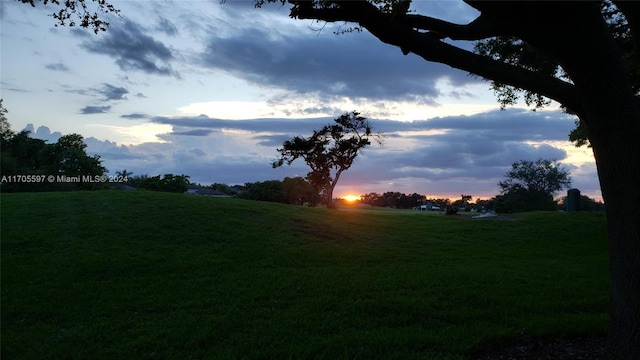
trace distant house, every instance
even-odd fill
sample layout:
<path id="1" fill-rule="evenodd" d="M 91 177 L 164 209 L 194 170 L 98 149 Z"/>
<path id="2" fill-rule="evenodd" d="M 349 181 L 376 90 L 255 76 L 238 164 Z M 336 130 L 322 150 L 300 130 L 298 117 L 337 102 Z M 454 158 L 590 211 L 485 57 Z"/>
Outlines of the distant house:
<path id="1" fill-rule="evenodd" d="M 416 208 L 416 209 L 424 211 L 439 211 L 441 207 L 435 206 L 429 201 L 428 202 L 417 207 Z"/>
<path id="2" fill-rule="evenodd" d="M 197 195 L 206 196 L 225 197 L 229 197 L 231 196 L 227 194 L 219 191 L 207 188 L 197 185 L 192 184 L 190 185 L 189 185 L 187 190 L 184 194 Z"/>
<path id="3" fill-rule="evenodd" d="M 115 183 L 112 188 L 115 190 L 128 191 L 135 191 L 136 189 L 136 188 L 126 184 L 120 183 Z"/>

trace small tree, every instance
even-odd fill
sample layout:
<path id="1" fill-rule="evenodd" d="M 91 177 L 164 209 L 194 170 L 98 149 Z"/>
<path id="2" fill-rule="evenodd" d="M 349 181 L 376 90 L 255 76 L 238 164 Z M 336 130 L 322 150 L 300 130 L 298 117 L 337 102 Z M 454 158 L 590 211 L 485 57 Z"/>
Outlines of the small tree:
<path id="1" fill-rule="evenodd" d="M 306 204 L 313 206 L 317 205 L 318 201 L 318 195 L 313 186 L 302 177 L 293 177 L 295 178 L 286 177 L 282 183 L 284 193 L 285 201 L 289 204 L 303 205 Z"/>
<path id="2" fill-rule="evenodd" d="M 151 177 L 145 176 L 139 177 L 137 187 L 141 189 L 156 191 L 179 193 L 183 193 L 187 191 L 190 183 L 188 175 L 183 175 L 166 174 L 163 176 L 158 175 Z"/>
<path id="3" fill-rule="evenodd" d="M 91 175 L 102 175 L 108 170 L 102 164 L 100 156 L 96 154 L 91 156 L 86 153 L 87 146 L 84 142 L 83 136 L 76 134 L 71 134 L 60 137 L 56 143 L 49 145 L 45 148 L 45 157 L 49 163 L 48 170 L 50 174 L 63 174 L 68 176 Z"/>
<path id="4" fill-rule="evenodd" d="M 280 167 L 285 163 L 289 165 L 298 158 L 303 158 L 311 170 L 307 175 L 307 179 L 316 190 L 321 198 L 321 203 L 328 207 L 333 207 L 333 191 L 342 173 L 351 167 L 356 157 L 364 147 L 371 144 L 370 138 L 381 144 L 383 135 L 372 133 L 372 128 L 369 122 L 357 112 L 353 111 L 342 115 L 334 120 L 335 124 L 330 124 L 315 132 L 308 138 L 297 136 L 290 140 L 285 141 L 282 148 L 276 149 L 280 154 L 279 158 L 271 163 L 274 168 Z"/>
<path id="5" fill-rule="evenodd" d="M 512 164 L 512 169 L 505 174 L 506 180 L 498 183 L 500 189 L 501 195 L 496 197 L 496 211 L 503 212 L 513 212 L 539 210 L 551 210 L 555 209 L 555 204 L 553 198 L 559 191 L 565 188 L 569 188 L 571 184 L 571 179 L 568 171 L 564 168 L 555 160 L 547 160 L 539 159 L 535 162 L 522 160 Z"/>
<path id="6" fill-rule="evenodd" d="M 127 178 L 132 175 L 133 175 L 133 172 L 130 172 L 125 169 L 121 171 L 116 171 L 116 175 L 121 177 L 123 178 Z"/>
<path id="7" fill-rule="evenodd" d="M 244 199 L 260 201 L 272 202 L 285 203 L 285 195 L 282 181 L 276 180 L 268 180 L 268 181 L 249 183 L 245 183 L 244 190 L 239 193 L 237 197 Z"/>

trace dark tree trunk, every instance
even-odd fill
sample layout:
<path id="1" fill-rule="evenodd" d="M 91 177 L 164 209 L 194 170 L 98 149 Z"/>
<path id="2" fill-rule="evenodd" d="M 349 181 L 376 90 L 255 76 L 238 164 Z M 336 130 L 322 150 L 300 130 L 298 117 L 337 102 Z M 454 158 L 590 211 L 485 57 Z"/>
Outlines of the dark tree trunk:
<path id="1" fill-rule="evenodd" d="M 345 169 L 339 169 L 336 173 L 333 180 L 327 185 L 326 192 L 324 195 L 325 197 L 325 206 L 328 208 L 335 208 L 335 206 L 333 200 L 333 192 L 341 175 L 341 174 Z"/>
<path id="2" fill-rule="evenodd" d="M 598 2 L 488 2 L 467 0 L 470 4 L 480 11 L 485 20 L 485 25 L 463 27 L 454 27 L 457 39 L 477 40 L 496 35 L 509 35 L 522 39 L 558 61 L 569 75 L 573 84 L 501 63 L 485 57 L 472 54 L 439 41 L 380 14 L 374 6 L 366 2 L 346 1 L 337 9 L 324 9 L 316 11 L 310 6 L 297 8 L 293 16 L 334 21 L 342 20 L 357 22 L 383 42 L 400 47 L 404 53 L 412 52 L 428 61 L 438 62 L 479 75 L 487 79 L 536 92 L 559 102 L 578 115 L 585 128 L 594 152 L 601 188 L 607 211 L 607 229 L 610 260 L 611 299 L 610 352 L 612 358 L 624 360 L 640 359 L 640 151 L 637 144 L 640 133 L 640 109 L 632 91 L 631 82 L 622 60 L 622 56 L 601 15 Z M 476 38 L 478 26 L 489 31 Z M 631 20 L 635 21 L 639 18 L 634 12 Z M 637 25 L 633 29 L 637 40 Z M 623 7 L 637 8 L 624 3 Z"/>
<path id="3" fill-rule="evenodd" d="M 579 106 L 575 110 L 585 128 L 594 153 L 601 188 L 607 211 L 607 231 L 610 263 L 611 311 L 609 342 L 611 359 L 640 359 L 640 151 L 637 143 L 640 132 L 640 109 L 632 91 L 631 82 L 620 52 L 600 14 L 597 3 L 582 3 L 577 5 L 569 2 L 557 6 L 554 12 L 541 6 L 539 17 L 531 16 L 539 22 L 543 17 L 548 25 L 544 29 L 522 30 L 522 38 L 557 58 L 574 83 L 579 100 Z"/>
<path id="4" fill-rule="evenodd" d="M 640 131 L 638 124 L 640 118 L 629 113 L 620 111 L 609 106 L 612 114 L 597 121 L 617 121 L 630 123 L 635 122 L 634 126 L 627 128 L 627 132 L 617 133 L 608 132 L 590 137 L 596 160 L 601 187 L 607 210 L 607 227 L 610 263 L 611 299 L 611 321 L 609 337 L 610 353 L 613 359 L 640 359 L 640 164 L 640 153 L 635 142 Z"/>
<path id="5" fill-rule="evenodd" d="M 589 109 L 585 116 L 585 121 L 588 125 L 589 138 L 592 145 L 596 161 L 601 188 L 607 211 L 607 226 L 610 267 L 611 295 L 611 322 L 609 338 L 611 358 L 616 359 L 640 359 L 640 151 L 637 144 L 637 138 L 640 133 L 640 113 L 633 98 L 614 83 L 602 84 L 602 91 L 587 97 L 590 102 Z"/>

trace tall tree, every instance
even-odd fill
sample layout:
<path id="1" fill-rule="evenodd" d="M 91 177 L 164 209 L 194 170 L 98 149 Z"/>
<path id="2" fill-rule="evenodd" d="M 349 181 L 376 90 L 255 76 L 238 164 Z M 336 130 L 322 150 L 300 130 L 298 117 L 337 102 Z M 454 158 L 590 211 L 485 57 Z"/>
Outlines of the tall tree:
<path id="1" fill-rule="evenodd" d="M 530 161 L 522 160 L 512 164 L 512 169 L 505 174 L 506 180 L 502 181 L 498 183 L 501 193 L 505 193 L 517 188 L 521 187 L 534 192 L 539 192 L 552 197 L 563 189 L 571 187 L 571 178 L 567 169 L 561 166 L 559 162 L 554 160 L 539 159 L 535 161 Z"/>
<path id="2" fill-rule="evenodd" d="M 350 168 L 357 156 L 364 147 L 371 144 L 370 138 L 381 144 L 381 135 L 373 133 L 369 121 L 357 112 L 353 111 L 342 115 L 334 120 L 335 124 L 330 124 L 315 132 L 308 138 L 297 136 L 290 140 L 285 141 L 282 148 L 277 149 L 280 154 L 279 158 L 272 163 L 274 169 L 285 164 L 289 165 L 298 158 L 302 158 L 312 170 L 307 175 L 307 179 L 314 187 L 321 198 L 321 203 L 328 207 L 333 207 L 333 191 L 342 173 Z"/>
<path id="3" fill-rule="evenodd" d="M 607 228 L 610 259 L 611 299 L 610 356 L 619 359 L 640 358 L 640 294 L 640 165 L 640 153 L 636 147 L 636 137 L 640 130 L 640 109 L 635 74 L 629 64 L 637 63 L 640 40 L 640 1 L 612 1 L 626 21 L 629 37 L 627 48 L 622 48 L 608 24 L 600 2 L 537 2 L 464 0 L 481 14 L 468 24 L 456 24 L 425 15 L 408 12 L 407 0 L 347 0 L 343 1 L 321 0 L 256 0 L 256 6 L 269 2 L 291 3 L 290 16 L 297 19 L 312 19 L 329 22 L 349 22 L 369 32 L 383 42 L 398 47 L 404 54 L 413 53 L 428 61 L 438 62 L 480 76 L 493 82 L 530 92 L 533 100 L 546 98 L 556 101 L 577 117 L 594 153 L 602 192 L 607 207 Z M 552 59 L 562 71 L 551 72 L 549 68 L 509 62 L 510 58 L 472 52 L 442 39 L 480 41 L 498 37 L 510 37 L 521 41 L 546 59 Z"/>
<path id="4" fill-rule="evenodd" d="M 132 175 L 133 175 L 133 172 L 130 172 L 125 169 L 121 171 L 116 171 L 116 175 L 121 177 L 123 178 L 127 178 Z"/>
<path id="5" fill-rule="evenodd" d="M 501 194 L 495 197 L 495 207 L 496 211 L 509 213 L 538 210 L 554 210 L 558 207 L 553 197 L 561 190 L 570 187 L 571 183 L 571 179 L 568 170 L 557 161 L 539 159 L 535 161 L 530 161 L 522 160 L 512 164 L 512 169 L 505 174 L 505 180 L 498 183 Z"/>
<path id="6" fill-rule="evenodd" d="M 100 156 L 96 154 L 91 156 L 86 153 L 86 146 L 83 136 L 76 134 L 71 134 L 60 137 L 56 143 L 45 146 L 43 157 L 49 174 L 62 174 L 68 176 L 77 176 L 84 175 L 101 176 L 108 170 L 102 164 Z"/>

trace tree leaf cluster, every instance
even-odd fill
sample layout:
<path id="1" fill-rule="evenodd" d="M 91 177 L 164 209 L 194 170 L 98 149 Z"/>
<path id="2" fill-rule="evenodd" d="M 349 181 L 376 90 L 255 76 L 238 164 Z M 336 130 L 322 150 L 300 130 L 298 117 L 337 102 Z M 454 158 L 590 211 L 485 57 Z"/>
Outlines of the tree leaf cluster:
<path id="1" fill-rule="evenodd" d="M 84 28 L 91 28 L 97 34 L 102 31 L 106 31 L 110 23 L 104 20 L 106 14 L 113 13 L 111 14 L 119 15 L 120 10 L 106 0 L 90 0 L 97 7 L 93 11 L 89 9 L 88 1 L 84 0 L 17 0 L 35 7 L 38 2 L 45 5 L 55 6 L 59 9 L 50 14 L 56 21 L 55 26 L 67 26 L 71 27 L 78 26 Z"/>

